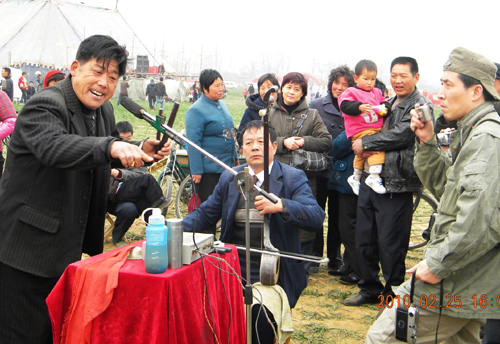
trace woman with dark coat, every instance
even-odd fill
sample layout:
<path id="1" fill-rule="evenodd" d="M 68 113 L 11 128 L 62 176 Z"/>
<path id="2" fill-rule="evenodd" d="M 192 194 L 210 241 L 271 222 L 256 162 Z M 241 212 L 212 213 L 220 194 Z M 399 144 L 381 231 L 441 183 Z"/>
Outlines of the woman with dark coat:
<path id="1" fill-rule="evenodd" d="M 246 102 L 247 109 L 245 111 L 240 123 L 238 131 L 237 138 L 238 142 L 241 143 L 241 130 L 247 122 L 254 120 L 261 120 L 259 113 L 260 110 L 264 108 L 263 98 L 265 94 L 271 87 L 276 86 L 280 86 L 279 82 L 273 73 L 266 73 L 259 78 L 257 83 L 259 92 L 258 94 L 252 94 L 247 97 Z"/>
<path id="2" fill-rule="evenodd" d="M 316 109 L 310 109 L 306 100 L 308 87 L 306 79 L 302 73 L 292 72 L 284 76 L 282 81 L 281 92 L 272 107 L 269 117 L 269 123 L 276 131 L 278 144 L 275 159 L 283 163 L 290 165 L 291 157 L 291 152 L 301 148 L 308 151 L 323 152 L 328 152 L 332 144 L 332 139 L 321 117 Z M 308 232 L 301 229 L 301 241 L 304 254 L 312 254 L 313 241 L 316 235 L 315 232 Z M 308 178 L 309 185 L 314 195 L 316 195 L 316 172 L 305 171 Z M 302 122 L 299 133 L 297 134 L 297 126 Z M 303 121 L 300 120 L 305 117 Z"/>
<path id="3" fill-rule="evenodd" d="M 338 97 L 349 87 L 354 86 L 354 73 L 347 65 L 343 65 L 331 70 L 328 78 L 327 95 L 321 98 L 313 100 L 309 106 L 318 111 L 333 140 L 335 140 L 344 129 L 344 120 L 338 104 Z M 318 203 L 324 210 L 328 202 L 328 207 L 327 252 L 327 256 L 330 260 L 328 266 L 333 274 L 340 275 L 344 272 L 350 273 L 341 269 L 343 263 L 340 251 L 341 239 L 339 232 L 339 194 L 337 190 L 332 190 L 327 187 L 329 178 L 333 170 L 329 169 L 320 174 L 316 177 L 317 189 L 318 191 L 316 195 Z M 318 232 L 314 243 L 313 254 L 319 256 L 323 255 L 324 239 L 323 232 Z"/>

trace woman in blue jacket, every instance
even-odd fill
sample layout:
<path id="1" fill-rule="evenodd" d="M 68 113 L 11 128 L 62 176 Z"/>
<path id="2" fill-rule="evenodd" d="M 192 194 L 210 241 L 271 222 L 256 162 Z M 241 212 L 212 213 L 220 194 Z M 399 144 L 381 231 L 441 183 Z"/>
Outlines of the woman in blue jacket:
<path id="1" fill-rule="evenodd" d="M 207 69 L 200 73 L 200 87 L 203 93 L 199 99 L 187 110 L 185 118 L 186 136 L 190 140 L 231 167 L 235 166 L 237 161 L 237 155 L 235 143 L 235 129 L 233 119 L 226 105 L 222 100 L 224 93 L 224 87 L 223 78 L 217 70 Z M 201 202 L 205 201 L 212 193 L 224 169 L 189 145 L 188 148 L 189 163 L 193 180 L 196 186 Z"/>

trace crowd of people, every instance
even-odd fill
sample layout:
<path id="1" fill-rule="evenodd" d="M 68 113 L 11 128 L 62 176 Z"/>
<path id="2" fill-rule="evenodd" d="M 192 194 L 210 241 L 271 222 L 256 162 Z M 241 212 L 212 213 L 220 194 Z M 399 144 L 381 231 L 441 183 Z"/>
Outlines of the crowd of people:
<path id="1" fill-rule="evenodd" d="M 336 67 L 329 73 L 327 95 L 307 102 L 308 82 L 303 73 L 290 72 L 279 81 L 274 73 L 265 73 L 258 79 L 256 92 L 245 95 L 246 110 L 238 126 L 224 101 L 225 91 L 223 76 L 215 69 L 204 69 L 193 87 L 190 107 L 185 116 L 186 138 L 238 172 L 246 168 L 255 185 L 268 189 L 275 202 L 253 190 L 248 201 L 234 185 L 234 175 L 191 146 L 187 146 L 193 185 L 199 199 L 196 209 L 184 219 L 184 230 L 216 234 L 216 225 L 220 221 L 220 241 L 245 246 L 245 221 L 250 221 L 252 248 L 263 249 L 265 230 L 269 227 L 270 243 L 280 251 L 322 258 L 325 246 L 329 272 L 345 284 L 357 285 L 359 291 L 342 301 L 345 306 L 353 307 L 411 295 L 416 300 L 425 296 L 446 300 L 436 308 L 425 308 L 418 301 L 418 343 L 440 342 L 481 343 L 480 329 L 484 327 L 484 343 L 500 343 L 498 307 L 489 306 L 500 293 L 500 282 L 495 271 L 500 263 L 500 196 L 498 168 L 500 161 L 500 67 L 479 54 L 460 47 L 453 50 L 444 65 L 439 96 L 442 112 L 437 120 L 422 120 L 417 109 L 423 106 L 434 108 L 417 87 L 420 76 L 417 60 L 406 56 L 395 57 L 390 64 L 390 83 L 395 96 L 388 98 L 386 88 L 377 78 L 377 66 L 370 60 L 360 60 L 352 71 L 348 65 Z M 144 208 L 168 206 L 157 183 L 142 166 L 169 154 L 170 142 L 155 150 L 158 140 L 133 141 L 130 123 L 115 123 L 110 99 L 119 85 L 118 106 L 130 87 L 124 75 L 128 52 L 109 36 L 92 36 L 82 41 L 67 77 L 61 72 L 36 73 L 37 88 L 24 72 L 18 81 L 23 107 L 18 118 L 12 105 L 14 87 L 8 66 L 2 69 L 3 84 L 0 93 L 0 139 L 12 135 L 3 176 L 3 154 L 0 159 L 0 217 L 0 337 L 12 342 L 50 343 L 51 334 L 45 299 L 67 265 L 81 258 L 83 252 L 93 255 L 102 252 L 104 218 L 106 211 L 117 215 L 112 241 L 119 247 L 125 233 Z M 412 223 L 413 195 L 424 188 L 440 201 L 431 235 L 422 260 L 408 271 L 405 267 Z M 318 264 L 283 257 L 279 262 L 278 300 L 294 309 L 310 275 L 318 272 Z M 368 331 L 366 343 L 396 343 L 395 331 L 404 307 L 386 307 Z M 254 334 L 260 343 L 272 343 L 283 314 L 272 313 L 269 300 L 260 300 L 269 313 L 265 318 L 254 313 Z M 162 76 L 157 84 L 154 80 L 145 87 L 150 109 L 162 108 L 167 96 Z M 261 267 L 260 253 L 250 255 L 250 283 L 259 283 Z M 439 145 L 435 134 L 452 126 L 448 151 Z M 301 166 L 295 160 L 307 152 L 307 159 L 323 159 L 327 164 L 318 169 L 308 162 Z M 247 277 L 246 254 L 239 252 L 242 279 Z M 247 164 L 239 167 L 238 145 Z M 328 214 L 325 245 L 323 221 Z M 489 307 L 482 307 L 483 295 Z M 247 200 L 251 215 L 246 217 Z M 413 273 L 413 282 L 404 277 Z"/>
<path id="2" fill-rule="evenodd" d="M 327 96 L 306 104 L 307 81 L 302 73 L 288 73 L 280 85 L 272 73 L 264 74 L 258 81 L 259 94 L 245 98 L 247 108 L 238 129 L 238 141 L 257 184 L 261 185 L 264 147 L 254 136 L 263 137 L 263 123 L 258 120 L 264 106 L 263 95 L 274 85 L 281 87 L 270 107 L 269 125 L 271 133 L 269 151 L 270 189 L 287 184 L 275 178 L 276 169 L 286 176 L 284 166 L 293 165 L 294 151 L 301 150 L 330 154 L 332 166 L 320 172 L 304 168 L 298 181 L 307 180 L 308 195 L 316 198 L 315 206 L 328 204 L 327 254 L 332 275 L 339 275 L 342 283 L 358 285 L 359 292 L 343 300 L 344 306 L 357 306 L 407 296 L 411 293 L 416 298 L 427 296 L 453 297 L 454 307 L 425 308 L 415 303 L 421 316 L 417 322 L 419 342 L 448 341 L 480 344 L 480 328 L 484 327 L 484 343 L 498 343 L 498 313 L 495 309 L 477 309 L 477 295 L 495 300 L 500 288 L 493 272 L 500 258 L 498 247 L 500 231 L 497 221 L 498 184 L 496 180 L 500 139 L 498 105 L 499 72 L 496 65 L 480 55 L 462 48 L 453 50 L 443 68 L 442 87 L 439 96 L 444 124 L 457 122 L 457 129 L 451 136 L 449 154 L 437 144 L 433 119 L 424 123 L 415 109 L 426 105 L 433 114 L 433 104 L 416 88 L 420 77 L 417 60 L 404 56 L 393 59 L 390 68 L 390 81 L 395 97 L 386 98 L 387 91 L 377 79 L 377 66 L 370 60 L 360 61 L 353 72 L 346 65 L 335 69 L 330 74 Z M 323 224 L 318 221 L 324 214 L 312 216 L 309 202 L 304 202 L 292 211 L 290 196 L 273 192 L 281 201 L 277 207 L 255 192 L 252 196 L 254 215 L 249 216 L 252 229 L 251 246 L 257 248 L 262 247 L 263 216 L 288 223 L 287 241 L 283 242 L 278 223 L 271 227 L 271 242 L 280 249 L 308 255 L 323 256 Z M 202 231 L 222 220 L 221 237 L 226 243 L 243 244 L 241 211 L 245 203 L 231 186 L 234 175 L 224 172 L 208 198 L 186 220 L 186 229 Z M 405 264 L 411 232 L 414 193 L 421 192 L 423 186 L 441 201 L 424 260 L 406 272 Z M 313 265 L 297 263 L 292 271 L 286 260 L 280 264 L 280 278 L 276 283 L 285 290 L 290 307 L 294 308 L 303 286 L 297 280 L 317 271 Z M 397 307 L 387 307 L 368 332 L 367 343 L 396 342 Z M 260 262 L 256 257 L 251 259 L 252 283 L 256 280 Z M 414 291 L 406 278 L 406 273 L 414 273 Z M 298 214 L 309 220 L 306 224 L 293 222 Z M 214 134 L 224 137 L 225 123 Z M 226 109 L 220 97 L 213 106 Z M 222 89 L 223 77 L 217 74 L 217 85 Z M 245 271 L 245 257 L 240 254 L 241 268 Z M 266 334 L 265 326 L 261 324 L 256 329 Z M 210 91 L 210 87 L 202 87 L 205 97 Z M 270 321 L 278 331 L 278 321 Z M 186 128 L 195 123 L 190 118 Z M 342 256 L 340 248 L 341 243 L 345 248 Z M 210 147 L 198 139 L 201 146 Z"/>

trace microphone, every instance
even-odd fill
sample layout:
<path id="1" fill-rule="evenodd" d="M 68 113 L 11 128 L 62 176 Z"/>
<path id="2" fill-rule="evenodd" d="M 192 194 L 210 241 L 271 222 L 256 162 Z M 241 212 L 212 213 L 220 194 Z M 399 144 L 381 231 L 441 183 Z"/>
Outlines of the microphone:
<path id="1" fill-rule="evenodd" d="M 263 98 L 263 102 L 265 103 L 269 103 L 271 101 L 270 98 L 271 94 L 273 93 L 277 93 L 279 88 L 277 88 L 279 87 L 275 85 L 269 89 L 265 94 Z"/>
<path id="2" fill-rule="evenodd" d="M 127 96 L 123 96 L 121 100 L 120 99 L 120 104 L 128 111 L 134 115 L 136 117 L 140 119 L 144 119 L 143 114 L 147 113 L 144 108 L 143 108 L 132 100 Z"/>
<path id="3" fill-rule="evenodd" d="M 238 174 L 235 170 L 214 156 L 167 125 L 161 123 L 161 120 L 159 116 L 154 116 L 146 112 L 147 111 L 128 97 L 124 96 L 121 100 L 120 103 L 124 108 L 138 118 L 145 120 L 157 130 L 163 133 L 183 147 L 187 144 L 205 155 L 217 164 L 234 175 Z M 261 194 L 272 202 L 276 204 L 278 201 L 277 197 L 272 196 L 262 189 L 254 185 L 254 188 Z"/>

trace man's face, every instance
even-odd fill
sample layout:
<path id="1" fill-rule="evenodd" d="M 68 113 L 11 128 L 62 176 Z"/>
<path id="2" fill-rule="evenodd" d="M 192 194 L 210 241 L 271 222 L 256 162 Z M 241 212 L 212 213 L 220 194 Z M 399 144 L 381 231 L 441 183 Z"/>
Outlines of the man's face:
<path id="1" fill-rule="evenodd" d="M 254 170 L 255 173 L 258 173 L 263 170 L 264 166 L 264 128 L 262 127 L 260 128 L 250 128 L 245 131 L 242 137 L 242 151 L 245 158 L 250 167 Z M 277 141 L 269 145 L 269 164 L 273 161 L 276 151 L 277 147 Z"/>
<path id="2" fill-rule="evenodd" d="M 410 95 L 414 91 L 419 79 L 419 75 L 417 72 L 414 76 L 411 72 L 411 68 L 410 64 L 395 64 L 391 70 L 391 84 L 394 91 L 397 96 L 404 97 Z"/>
<path id="3" fill-rule="evenodd" d="M 131 132 L 128 132 L 124 133 L 119 133 L 119 135 L 122 139 L 130 141 L 132 140 L 133 134 Z"/>
<path id="4" fill-rule="evenodd" d="M 4 78 L 8 76 L 8 73 L 4 70 L 6 69 L 2 69 L 2 77 Z"/>
<path id="5" fill-rule="evenodd" d="M 98 61 L 94 58 L 83 64 L 76 60 L 72 63 L 71 68 L 72 82 L 73 88 L 79 100 L 89 109 L 96 109 L 101 106 L 112 97 L 117 86 L 119 78 L 117 60 L 112 60 L 106 68 L 103 61 Z"/>
<path id="6" fill-rule="evenodd" d="M 472 110 L 476 106 L 473 102 L 473 86 L 467 89 L 465 88 L 463 83 L 459 78 L 457 72 L 445 71 L 441 79 L 442 87 L 438 95 L 441 101 L 440 104 L 444 117 L 447 121 L 460 120 Z"/>

